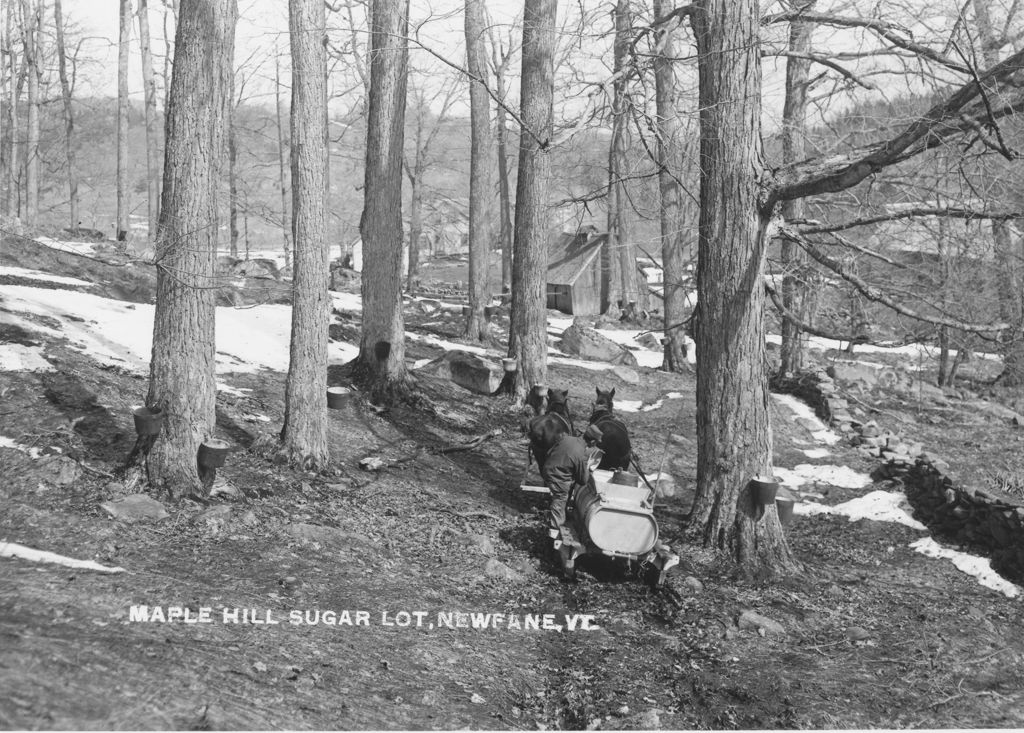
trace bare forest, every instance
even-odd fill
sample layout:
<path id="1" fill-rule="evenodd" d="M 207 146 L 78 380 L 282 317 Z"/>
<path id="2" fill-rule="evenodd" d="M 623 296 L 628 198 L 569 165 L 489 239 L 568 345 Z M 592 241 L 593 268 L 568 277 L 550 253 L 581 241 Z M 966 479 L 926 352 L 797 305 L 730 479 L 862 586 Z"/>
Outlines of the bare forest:
<path id="1" fill-rule="evenodd" d="M 12 0 L 0 6 L 0 626 L 0 727 L 8 729 L 731 729 L 1024 727 L 1024 196 L 1024 12 L 1011 0 L 695 0 L 515 0 L 121 0 L 102 10 L 87 0 Z"/>

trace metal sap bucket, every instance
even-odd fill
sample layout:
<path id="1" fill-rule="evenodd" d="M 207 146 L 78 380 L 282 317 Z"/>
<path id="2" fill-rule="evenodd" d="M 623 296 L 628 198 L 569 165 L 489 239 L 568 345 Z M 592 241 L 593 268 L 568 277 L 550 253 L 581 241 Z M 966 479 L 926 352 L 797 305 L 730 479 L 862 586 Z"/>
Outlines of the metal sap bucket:
<path id="1" fill-rule="evenodd" d="M 654 518 L 651 492 L 645 487 L 611 483 L 611 472 L 597 470 L 592 472 L 590 482 L 577 492 L 575 513 L 592 544 L 605 553 L 615 555 L 641 555 L 653 550 L 658 538 L 658 527 Z"/>

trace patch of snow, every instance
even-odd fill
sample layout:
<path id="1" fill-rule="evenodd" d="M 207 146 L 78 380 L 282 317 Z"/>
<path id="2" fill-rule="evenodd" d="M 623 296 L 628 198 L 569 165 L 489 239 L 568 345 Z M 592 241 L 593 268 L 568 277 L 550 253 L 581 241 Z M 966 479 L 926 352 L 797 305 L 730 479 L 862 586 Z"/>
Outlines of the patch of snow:
<path id="1" fill-rule="evenodd" d="M 782 468 L 774 468 L 775 474 L 785 485 L 797 487 L 807 483 L 820 483 L 843 488 L 862 488 L 872 483 L 870 476 L 853 470 L 845 466 L 841 466 L 817 464 L 799 464 L 792 469 Z"/>
<path id="2" fill-rule="evenodd" d="M 789 394 L 771 393 L 772 397 L 777 401 L 785 405 L 795 414 L 795 418 L 802 418 L 809 421 L 818 428 L 811 431 L 815 440 L 832 446 L 840 440 L 839 435 L 832 431 L 821 421 L 807 404 Z"/>
<path id="3" fill-rule="evenodd" d="M 77 242 L 56 240 L 45 236 L 40 236 L 33 239 L 37 243 L 50 248 L 58 250 L 77 254 L 92 255 L 96 253 L 95 248 L 95 243 L 91 242 Z"/>
<path id="4" fill-rule="evenodd" d="M 826 448 L 814 448 L 812 449 L 803 449 L 802 451 L 806 457 L 813 459 L 824 458 L 830 455 L 830 451 Z"/>
<path id="5" fill-rule="evenodd" d="M 17 371 L 44 372 L 54 371 L 53 367 L 42 355 L 42 347 L 32 347 L 11 343 L 0 344 L 0 371 L 13 372 Z"/>
<path id="6" fill-rule="evenodd" d="M 12 266 L 0 266 L 0 276 L 11 276 L 40 281 L 79 286 L 92 286 L 91 282 L 69 277 L 55 275 L 35 270 Z"/>
<path id="7" fill-rule="evenodd" d="M 331 295 L 334 307 L 341 311 L 358 312 L 362 312 L 362 302 L 361 295 L 356 293 L 339 292 L 331 291 Z"/>
<path id="8" fill-rule="evenodd" d="M 243 414 L 243 418 L 250 421 L 255 422 L 262 422 L 267 423 L 271 422 L 271 418 L 267 416 L 260 414 Z"/>
<path id="9" fill-rule="evenodd" d="M 249 388 L 236 388 L 219 381 L 215 383 L 217 392 L 222 392 L 236 396 L 243 397 L 247 397 L 249 393 L 253 390 Z"/>
<path id="10" fill-rule="evenodd" d="M 57 564 L 65 567 L 111 573 L 125 572 L 124 568 L 118 567 L 105 566 L 92 561 L 79 560 L 47 551 L 41 551 L 11 542 L 0 542 L 0 557 L 18 558 L 30 561 Z"/>
<path id="11" fill-rule="evenodd" d="M 447 351 L 458 350 L 486 357 L 489 353 L 493 356 L 498 353 L 495 351 L 488 352 L 486 348 L 477 346 L 450 342 L 432 335 L 426 334 L 419 334 L 411 332 L 406 332 L 406 338 L 410 340 L 423 342 L 433 346 L 445 349 Z M 356 354 L 358 353 L 358 349 L 356 349 Z"/>
<path id="12" fill-rule="evenodd" d="M 876 490 L 855 499 L 834 506 L 830 506 L 814 502 L 795 502 L 794 512 L 803 515 L 829 514 L 847 516 L 851 522 L 866 519 L 899 523 L 917 530 L 927 531 L 926 527 L 911 516 L 909 504 L 903 492 L 892 492 Z"/>
<path id="13" fill-rule="evenodd" d="M 39 457 L 40 453 L 39 449 L 33 446 L 29 447 L 18 443 L 12 439 L 5 436 L 0 435 L 0 447 L 14 449 L 26 453 L 34 459 Z"/>
<path id="14" fill-rule="evenodd" d="M 620 409 L 626 412 L 643 412 L 652 411 L 661 408 L 666 400 L 683 398 L 683 394 L 679 392 L 671 392 L 666 394 L 653 403 L 644 405 L 642 401 L 617 399 L 614 403 L 616 409 Z"/>
<path id="15" fill-rule="evenodd" d="M 415 360 L 412 366 L 412 369 L 419 369 L 428 364 L 434 360 L 427 358 Z"/>
<path id="16" fill-rule="evenodd" d="M 615 399 L 614 404 L 616 409 L 626 412 L 637 412 L 641 411 L 643 404 L 642 400 Z"/>
<path id="17" fill-rule="evenodd" d="M 75 347 L 101 363 L 142 371 L 148 370 L 155 307 L 148 304 L 132 304 L 75 291 L 42 289 L 23 286 L 11 286 L 4 289 L 2 300 L 17 324 L 29 330 L 67 338 Z M 288 369 L 291 320 L 291 306 L 267 304 L 248 308 L 217 307 L 216 311 L 217 367 L 219 371 L 255 372 L 262 368 L 284 371 Z M 330 363 L 348 362 L 358 354 L 358 347 L 342 342 L 331 342 L 327 348 Z M 55 329 L 18 317 L 17 311 L 51 317 L 61 322 L 61 329 Z M 69 313 L 84 321 L 71 320 Z"/>
<path id="18" fill-rule="evenodd" d="M 930 537 L 923 537 L 910 544 L 910 548 L 929 557 L 949 559 L 961 571 L 978 579 L 980 584 L 999 592 L 1010 598 L 1018 597 L 1021 593 L 1021 588 L 1003 578 L 992 569 L 990 560 L 943 547 Z"/>

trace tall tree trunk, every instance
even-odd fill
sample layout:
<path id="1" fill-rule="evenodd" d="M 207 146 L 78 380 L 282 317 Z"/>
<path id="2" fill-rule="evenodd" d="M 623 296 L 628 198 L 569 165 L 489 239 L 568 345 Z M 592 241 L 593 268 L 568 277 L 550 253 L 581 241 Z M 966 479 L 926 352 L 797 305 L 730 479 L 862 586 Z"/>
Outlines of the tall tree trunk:
<path id="1" fill-rule="evenodd" d="M 499 211 L 500 243 L 502 251 L 502 294 L 511 293 L 513 252 L 513 240 L 511 216 L 511 201 L 508 164 L 508 133 L 506 113 L 502 105 L 498 103 L 496 115 L 497 141 L 497 170 L 499 181 Z M 506 95 L 504 76 L 504 63 L 496 64 L 496 75 L 495 84 L 500 100 L 504 102 Z"/>
<path id="2" fill-rule="evenodd" d="M 403 244 L 402 209 L 402 177 L 408 57 L 407 37 L 409 0 L 374 0 L 370 28 L 370 89 L 367 127 L 364 202 L 360 223 L 363 251 L 362 285 L 363 323 L 356 373 L 368 386 L 374 399 L 388 402 L 403 396 L 409 388 L 404 359 L 404 326 L 401 291 L 401 267 Z"/>
<path id="3" fill-rule="evenodd" d="M 228 168 L 229 190 L 229 255 L 234 258 L 238 258 L 238 241 L 240 233 L 238 227 L 238 211 L 239 207 L 238 198 L 237 161 L 237 130 L 236 126 L 237 104 L 233 103 L 229 109 L 228 132 Z"/>
<path id="4" fill-rule="evenodd" d="M 465 0 L 465 17 L 464 21 L 467 53 L 467 69 L 470 75 L 471 141 L 469 216 L 469 300 L 470 312 L 464 333 L 467 339 L 486 342 L 490 340 L 489 325 L 483 310 L 491 300 L 488 285 L 490 252 L 492 247 L 492 233 L 493 167 L 491 161 L 493 142 L 491 133 L 489 109 L 490 103 L 486 86 L 487 78 L 486 45 L 484 35 L 486 29 L 483 0 Z"/>
<path id="5" fill-rule="evenodd" d="M 628 171 L 626 143 L 630 104 L 627 98 L 627 62 L 632 36 L 630 0 L 617 0 L 614 13 L 615 30 L 613 71 L 612 130 L 609 151 L 608 223 L 608 257 L 617 258 L 617 263 L 607 271 L 609 277 L 619 277 L 619 282 L 608 287 L 610 305 L 614 306 L 621 299 L 621 308 L 631 318 L 635 317 L 637 308 L 646 308 L 646 283 L 641 294 L 636 261 L 635 247 L 630 236 L 628 214 L 629 205 L 625 181 Z"/>
<path id="6" fill-rule="evenodd" d="M 1000 279 L 998 291 L 1000 319 L 1015 325 L 1002 334 L 1002 348 L 1004 367 L 999 377 L 1000 383 L 1012 387 L 1024 386 L 1024 240 L 1020 236 L 1014 237 L 1010 222 L 1003 220 L 993 220 L 991 226 Z M 996 36 L 991 17 L 990 8 L 991 0 L 974 0 L 973 4 L 979 33 L 982 59 L 987 70 L 998 63 L 1000 43 Z"/>
<path id="7" fill-rule="evenodd" d="M 691 17 L 698 48 L 701 188 L 698 239 L 697 406 L 698 465 L 693 520 L 703 526 L 705 545 L 730 551 L 747 571 L 774 573 L 797 568 L 773 506 L 762 511 L 747 484 L 756 475 L 772 475 L 772 442 L 765 370 L 764 289 L 765 230 L 771 212 L 762 211 L 762 186 L 767 185 L 759 136 L 761 85 L 758 3 L 754 0 L 702 0 Z"/>
<path id="8" fill-rule="evenodd" d="M 215 270 L 218 224 L 218 192 L 224 154 L 226 112 L 230 102 L 234 32 L 237 10 L 236 0 L 182 0 L 175 40 L 175 59 L 165 125 L 165 152 L 162 202 L 156 240 L 157 289 L 150 382 L 147 405 L 164 409 L 164 431 L 148 455 L 147 466 L 151 483 L 165 486 L 175 497 L 201 488 L 197 468 L 197 453 L 200 443 L 213 435 L 215 424 Z"/>
<path id="9" fill-rule="evenodd" d="M 520 95 L 521 116 L 525 129 L 521 129 L 515 216 L 515 237 L 513 261 L 512 302 L 508 356 L 519 360 L 513 391 L 516 404 L 523 404 L 531 385 L 545 383 L 547 355 L 546 279 L 550 219 L 548 196 L 550 172 L 550 143 L 553 130 L 553 108 L 555 35 L 557 0 L 524 0 L 521 87 Z"/>
<path id="10" fill-rule="evenodd" d="M 163 88 L 165 97 L 164 104 L 164 108 L 166 109 L 168 101 L 170 86 L 170 78 L 173 56 L 173 38 L 170 30 L 168 26 L 168 9 L 170 12 L 173 26 L 176 28 L 178 20 L 178 10 L 180 0 L 163 0 L 162 24 L 163 36 L 165 43 L 166 51 L 164 55 L 162 76 L 163 80 Z"/>
<path id="11" fill-rule="evenodd" d="M 8 84 L 3 128 L 2 132 L 4 149 L 6 194 L 4 200 L 4 213 L 10 216 L 19 216 L 18 138 L 17 131 L 21 83 L 21 76 L 17 69 L 14 39 L 15 16 L 16 8 L 13 2 L 4 3 L 5 24 L 4 29 L 4 58 L 8 61 L 4 77 Z"/>
<path id="12" fill-rule="evenodd" d="M 328 178 L 327 80 L 325 6 L 323 0 L 290 0 L 289 7 L 292 64 L 291 131 L 292 230 L 295 251 L 290 359 L 285 392 L 285 416 L 281 439 L 283 450 L 289 461 L 305 468 L 323 468 L 329 461 L 326 402 L 328 325 L 330 320 L 329 259 L 326 225 Z"/>
<path id="13" fill-rule="evenodd" d="M 67 174 L 69 191 L 70 227 L 74 229 L 80 226 L 77 169 L 75 159 L 74 132 L 74 116 L 72 102 L 72 92 L 67 73 L 66 50 L 64 39 L 64 26 L 62 14 L 62 0 L 54 0 L 54 10 L 59 74 L 63 104 L 65 128 L 65 150 L 67 166 Z"/>
<path id="14" fill-rule="evenodd" d="M 281 107 L 281 92 L 279 55 L 275 47 L 275 105 L 278 151 L 279 175 L 279 187 L 282 204 L 282 230 L 284 253 L 284 267 L 286 271 L 292 270 L 292 246 L 289 222 L 288 182 L 286 176 L 286 170 L 285 141 Z"/>
<path id="15" fill-rule="evenodd" d="M 657 151 L 659 167 L 658 181 L 661 200 L 659 213 L 663 272 L 663 305 L 665 336 L 663 369 L 670 371 L 683 371 L 687 368 L 684 341 L 685 332 L 682 326 L 685 316 L 686 293 L 683 284 L 685 276 L 684 228 L 681 185 L 680 120 L 675 108 L 676 88 L 674 69 L 675 52 L 672 27 L 662 27 L 657 36 L 654 64 L 656 96 Z M 654 0 L 654 14 L 656 19 L 660 19 L 672 9 L 667 0 Z"/>
<path id="16" fill-rule="evenodd" d="M 146 140 L 148 238 L 150 242 L 154 242 L 159 212 L 159 181 L 160 177 L 159 156 L 159 139 L 157 130 L 156 81 L 153 64 L 150 43 L 148 0 L 139 0 L 138 12 L 139 33 L 143 79 Z"/>
<path id="17" fill-rule="evenodd" d="M 793 165 L 804 158 L 805 148 L 807 99 L 810 59 L 806 57 L 811 51 L 813 23 L 794 21 L 790 25 L 789 50 L 795 54 L 786 58 L 786 80 L 782 135 L 782 149 L 783 165 Z M 806 271 L 808 267 L 807 256 L 799 245 L 783 237 L 781 244 L 781 257 L 784 273 L 781 295 L 786 312 L 795 315 L 804 322 L 809 322 Z M 780 356 L 780 373 L 796 373 L 802 369 L 806 337 L 793 319 L 783 314 Z M 802 198 L 783 202 L 780 213 L 787 220 L 803 218 L 804 208 Z M 812 10 L 817 0 L 789 0 L 792 10 Z"/>
<path id="18" fill-rule="evenodd" d="M 417 159 L 412 168 L 407 170 L 410 183 L 410 203 L 407 277 L 406 288 L 410 291 L 415 287 L 418 277 L 420 246 L 423 230 L 422 212 L 423 208 L 422 171 L 417 151 Z"/>
<path id="19" fill-rule="evenodd" d="M 40 77 L 41 73 L 39 53 L 40 10 L 37 0 L 23 0 L 24 24 L 24 50 L 27 79 L 27 124 L 25 166 L 25 222 L 31 228 L 37 224 L 38 211 L 40 158 L 39 154 L 40 132 Z"/>
<path id="20" fill-rule="evenodd" d="M 119 7 L 118 71 L 117 137 L 116 208 L 116 241 L 126 243 L 130 235 L 129 214 L 128 146 L 129 112 L 130 107 L 128 85 L 129 46 L 131 27 L 131 0 L 120 0 Z"/>

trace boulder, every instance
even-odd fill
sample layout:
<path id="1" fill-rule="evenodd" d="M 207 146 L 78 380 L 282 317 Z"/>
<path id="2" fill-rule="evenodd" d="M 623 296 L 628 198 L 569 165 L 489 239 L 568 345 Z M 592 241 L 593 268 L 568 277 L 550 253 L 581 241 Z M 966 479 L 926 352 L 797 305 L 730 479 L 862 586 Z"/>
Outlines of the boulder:
<path id="1" fill-rule="evenodd" d="M 521 580 L 522 576 L 515 570 L 496 559 L 492 558 L 486 562 L 484 570 L 485 576 L 501 579 L 514 581 Z"/>
<path id="2" fill-rule="evenodd" d="M 110 514 L 112 518 L 130 523 L 159 521 L 167 518 L 169 514 L 161 503 L 144 494 L 134 494 L 121 499 L 101 503 L 101 507 Z"/>
<path id="3" fill-rule="evenodd" d="M 636 358 L 625 348 L 593 329 L 575 320 L 573 324 L 563 332 L 560 347 L 565 353 L 586 359 L 600 361 L 613 364 L 620 364 L 634 367 L 638 365 Z"/>
<path id="4" fill-rule="evenodd" d="M 828 368 L 828 373 L 835 381 L 848 386 L 853 385 L 858 385 L 868 389 L 873 389 L 878 384 L 879 370 L 869 365 L 857 363 L 835 363 Z"/>
<path id="5" fill-rule="evenodd" d="M 41 470 L 40 476 L 46 481 L 57 486 L 65 486 L 74 482 L 81 476 L 81 469 L 77 462 L 66 456 L 54 454 L 46 456 L 40 459 L 38 464 Z"/>
<path id="6" fill-rule="evenodd" d="M 490 395 L 496 392 L 502 381 L 504 373 L 500 365 L 491 363 L 476 355 L 465 351 L 453 350 L 419 368 L 424 372 L 445 378 L 474 393 Z"/>
<path id="7" fill-rule="evenodd" d="M 612 372 L 621 379 L 626 382 L 633 385 L 639 385 L 641 380 L 640 375 L 633 369 L 629 367 L 621 365 L 612 368 Z"/>
<path id="8" fill-rule="evenodd" d="M 272 260 L 264 258 L 258 258 L 246 260 L 237 260 L 231 269 L 230 274 L 233 277 L 259 278 L 279 280 L 281 276 L 278 270 L 276 263 Z"/>
<path id="9" fill-rule="evenodd" d="M 771 619 L 761 615 L 753 611 L 748 611 L 743 612 L 738 619 L 737 624 L 740 629 L 764 630 L 765 633 L 784 635 L 786 634 L 785 628 L 779 623 Z"/>

